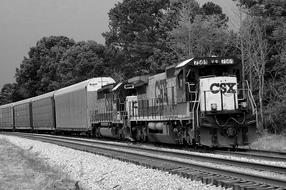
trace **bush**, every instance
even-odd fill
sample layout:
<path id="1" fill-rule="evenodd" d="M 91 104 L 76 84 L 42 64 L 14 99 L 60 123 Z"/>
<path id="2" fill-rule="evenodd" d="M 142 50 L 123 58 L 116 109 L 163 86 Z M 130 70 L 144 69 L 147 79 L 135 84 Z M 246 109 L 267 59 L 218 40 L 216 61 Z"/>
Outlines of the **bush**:
<path id="1" fill-rule="evenodd" d="M 286 112 L 286 100 L 284 100 L 280 102 L 276 102 L 268 105 L 265 111 L 265 126 L 267 130 L 271 133 L 279 134 L 284 133 L 286 132 L 286 118 L 285 120 Z"/>

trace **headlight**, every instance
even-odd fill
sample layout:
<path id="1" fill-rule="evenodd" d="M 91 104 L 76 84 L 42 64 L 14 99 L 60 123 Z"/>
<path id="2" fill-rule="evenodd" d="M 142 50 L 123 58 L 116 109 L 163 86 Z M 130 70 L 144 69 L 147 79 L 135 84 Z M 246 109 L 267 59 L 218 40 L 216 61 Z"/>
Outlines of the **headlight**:
<path id="1" fill-rule="evenodd" d="M 217 104 L 216 103 L 212 103 L 211 105 L 211 109 L 212 111 L 216 111 L 217 109 Z"/>
<path id="2" fill-rule="evenodd" d="M 236 129 L 232 127 L 228 127 L 226 130 L 226 133 L 228 137 L 233 137 L 237 135 L 237 130 Z"/>
<path id="3" fill-rule="evenodd" d="M 240 103 L 242 109 L 246 109 L 247 107 L 247 102 L 245 101 Z"/>

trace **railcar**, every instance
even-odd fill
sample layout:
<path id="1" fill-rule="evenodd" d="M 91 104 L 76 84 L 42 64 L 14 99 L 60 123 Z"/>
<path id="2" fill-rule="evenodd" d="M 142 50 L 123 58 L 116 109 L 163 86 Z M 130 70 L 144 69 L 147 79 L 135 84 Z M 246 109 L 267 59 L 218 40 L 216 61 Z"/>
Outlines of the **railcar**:
<path id="1" fill-rule="evenodd" d="M 54 93 L 54 99 L 56 112 L 55 116 L 56 124 L 56 131 L 81 132 L 85 132 L 87 133 L 91 131 L 91 118 L 94 113 L 94 111 L 96 104 L 97 90 L 103 86 L 115 82 L 112 78 L 108 77 L 98 77 L 100 78 L 95 78 L 84 81 L 58 90 Z"/>
<path id="2" fill-rule="evenodd" d="M 13 124 L 13 103 L 9 103 L 11 104 L 8 104 L 0 106 L 0 129 L 3 130 L 12 130 L 14 129 Z"/>
<path id="3" fill-rule="evenodd" d="M 229 57 L 205 57 L 201 58 L 194 58 L 186 60 L 176 65 L 167 67 L 165 72 L 150 76 L 139 76 L 117 84 L 107 86 L 98 91 L 98 96 L 97 101 L 100 105 L 95 112 L 95 116 L 93 122 L 93 130 L 96 136 L 105 136 L 117 138 L 130 138 L 140 141 L 147 141 L 175 144 L 187 143 L 188 144 L 198 144 L 213 147 L 231 147 L 248 144 L 251 138 L 255 136 L 256 126 L 256 106 L 247 82 L 241 80 L 241 64 L 233 58 Z"/>
<path id="4" fill-rule="evenodd" d="M 55 111 L 54 96 L 55 91 L 53 91 L 39 96 L 37 96 L 31 99 L 31 106 L 32 112 L 31 110 L 32 116 L 32 122 L 33 130 L 38 131 L 54 131 L 56 127 L 55 115 Z"/>
<path id="5" fill-rule="evenodd" d="M 14 120 L 13 118 L 14 129 L 18 131 L 20 130 L 31 131 L 33 130 L 33 125 L 32 110 L 32 106 L 31 102 L 32 98 L 31 98 L 16 102 L 13 104 Z"/>

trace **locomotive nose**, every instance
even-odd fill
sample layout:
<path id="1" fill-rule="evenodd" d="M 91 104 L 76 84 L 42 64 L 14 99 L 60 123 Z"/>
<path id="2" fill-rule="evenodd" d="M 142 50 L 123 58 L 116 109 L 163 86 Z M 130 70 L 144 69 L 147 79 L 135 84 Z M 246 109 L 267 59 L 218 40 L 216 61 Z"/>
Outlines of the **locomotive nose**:
<path id="1" fill-rule="evenodd" d="M 226 129 L 226 133 L 228 137 L 232 137 L 236 136 L 237 132 L 237 130 L 233 127 L 229 127 Z"/>

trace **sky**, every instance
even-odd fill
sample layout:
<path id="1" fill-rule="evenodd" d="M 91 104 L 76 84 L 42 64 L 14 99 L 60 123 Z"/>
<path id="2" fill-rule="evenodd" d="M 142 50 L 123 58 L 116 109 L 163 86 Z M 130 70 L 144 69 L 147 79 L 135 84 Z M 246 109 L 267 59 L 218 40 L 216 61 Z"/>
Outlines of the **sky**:
<path id="1" fill-rule="evenodd" d="M 15 71 L 29 51 L 30 47 L 35 46 L 37 41 L 39 41 L 43 36 L 59 35 L 63 35 L 73 39 L 76 41 L 93 40 L 104 45 L 104 39 L 101 34 L 106 31 L 108 31 L 108 12 L 120 0 L 0 0 L 0 90 L 4 84 L 14 82 Z"/>
<path id="2" fill-rule="evenodd" d="M 39 41 L 42 37 L 54 35 L 62 35 L 73 39 L 76 41 L 93 40 L 104 45 L 104 39 L 101 34 L 106 31 L 108 31 L 108 12 L 118 2 L 123 0 L 0 0 L 0 90 L 5 83 L 15 82 L 14 76 L 17 67 L 19 67 L 21 62 L 28 52 L 31 47 L 35 46 L 37 41 Z M 219 4 L 228 15 L 230 15 L 231 19 L 230 25 L 237 22 L 232 18 L 238 19 L 234 4 L 232 0 L 211 0 L 215 3 Z M 208 0 L 199 0 L 200 4 L 207 2 Z"/>

